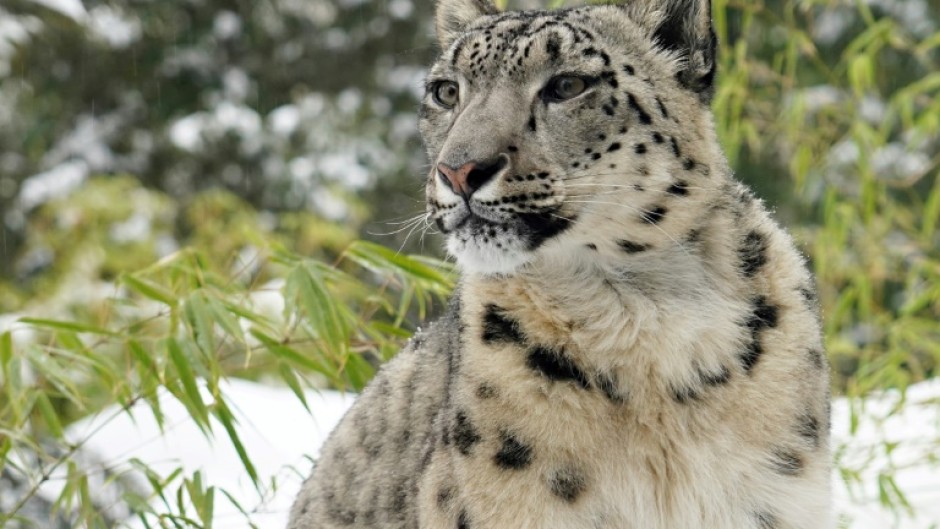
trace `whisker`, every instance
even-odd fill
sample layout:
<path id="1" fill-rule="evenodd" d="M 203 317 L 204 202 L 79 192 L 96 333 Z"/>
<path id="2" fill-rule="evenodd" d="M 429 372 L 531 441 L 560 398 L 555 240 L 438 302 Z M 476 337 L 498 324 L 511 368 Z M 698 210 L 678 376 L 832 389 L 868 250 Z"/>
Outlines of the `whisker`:
<path id="1" fill-rule="evenodd" d="M 645 209 L 635 207 L 628 204 L 624 204 L 613 202 L 582 200 L 565 201 L 571 203 L 606 205 L 611 205 L 625 208 L 644 215 L 653 212 Z M 685 254 L 691 258 L 693 257 L 691 253 L 686 248 L 685 244 L 675 238 L 661 227 L 656 224 L 648 224 L 657 229 L 680 248 Z M 615 221 L 615 219 L 608 218 L 608 220 Z"/>
<path id="2" fill-rule="evenodd" d="M 429 213 L 426 211 L 421 211 L 421 212 L 386 218 L 381 220 L 377 219 L 374 222 L 378 224 L 400 224 L 414 219 L 423 216 Z"/>
<path id="3" fill-rule="evenodd" d="M 424 212 L 408 218 L 407 220 L 397 221 L 383 221 L 382 224 L 396 225 L 400 225 L 404 224 L 409 223 L 417 219 L 422 219 L 428 216 L 430 213 Z"/>
<path id="4" fill-rule="evenodd" d="M 424 249 L 424 245 L 425 237 L 429 232 L 433 234 L 439 233 L 435 226 L 430 219 L 430 214 L 425 218 L 424 223 L 419 240 L 419 244 L 422 250 Z"/>
<path id="5" fill-rule="evenodd" d="M 552 216 L 559 219 L 564 220 L 568 222 L 574 222 L 573 219 L 559 215 L 555 213 L 548 213 Z"/>
<path id="6" fill-rule="evenodd" d="M 627 176 L 629 173 L 619 172 L 599 172 L 597 173 L 592 173 L 572 175 L 567 174 L 562 175 L 562 179 L 565 183 L 590 178 L 608 176 Z M 643 181 L 650 180 L 672 180 L 674 175 L 655 172 L 651 172 L 649 175 L 645 175 L 641 177 Z"/>
<path id="7" fill-rule="evenodd" d="M 429 215 L 428 213 L 424 213 L 402 222 L 389 223 L 392 224 L 401 224 L 404 226 L 389 232 L 378 232 L 366 231 L 369 235 L 378 236 L 388 236 L 397 234 L 409 229 L 417 225 Z"/>
<path id="8" fill-rule="evenodd" d="M 570 193 L 565 195 L 565 198 L 572 197 L 580 196 L 584 197 L 604 195 L 609 195 L 622 194 L 623 190 L 621 189 L 610 189 L 606 190 L 600 190 L 595 192 L 591 192 L 591 190 L 580 190 L 576 192 L 582 194 L 580 195 Z M 636 189 L 632 186 L 626 186 L 630 189 Z"/>
<path id="9" fill-rule="evenodd" d="M 568 187 L 598 187 L 621 188 L 635 188 L 635 184 L 619 184 L 597 183 L 572 183 L 565 186 Z M 688 185 L 682 187 L 689 190 L 702 190 L 713 189 L 713 187 L 707 187 Z M 638 184 L 642 186 L 642 183 Z"/>
<path id="10" fill-rule="evenodd" d="M 411 228 L 408 232 L 399 248 L 395 254 L 400 254 L 406 246 L 408 241 L 414 232 L 418 227 L 420 225 L 420 221 L 414 223 Z"/>
<path id="11" fill-rule="evenodd" d="M 599 176 L 625 176 L 629 175 L 638 176 L 636 172 L 622 171 L 606 171 L 604 172 L 582 173 L 578 174 L 564 173 L 560 176 L 566 181 L 577 180 Z M 650 178 L 663 175 L 670 177 L 674 176 L 671 172 L 667 173 L 657 172 L 659 171 L 653 171 L 647 175 L 643 175 L 642 178 Z"/>

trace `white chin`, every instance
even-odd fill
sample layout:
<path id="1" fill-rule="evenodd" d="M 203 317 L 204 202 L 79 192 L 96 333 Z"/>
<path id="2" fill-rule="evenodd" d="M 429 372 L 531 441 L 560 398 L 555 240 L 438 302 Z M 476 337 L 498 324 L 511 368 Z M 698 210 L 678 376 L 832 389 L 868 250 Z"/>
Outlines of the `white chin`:
<path id="1" fill-rule="evenodd" d="M 469 244 L 459 242 L 456 237 L 449 237 L 447 243 L 447 251 L 455 257 L 461 269 L 466 272 L 487 275 L 512 274 L 521 266 L 529 262 L 533 256 L 532 252 L 524 251 L 516 251 L 504 248 L 497 248 L 491 245 Z"/>

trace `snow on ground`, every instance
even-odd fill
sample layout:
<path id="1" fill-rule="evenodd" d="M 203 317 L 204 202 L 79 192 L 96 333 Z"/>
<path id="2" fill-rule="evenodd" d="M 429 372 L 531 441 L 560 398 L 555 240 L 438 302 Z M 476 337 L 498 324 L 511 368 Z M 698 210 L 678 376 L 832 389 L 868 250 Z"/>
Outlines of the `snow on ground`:
<path id="1" fill-rule="evenodd" d="M 940 527 L 940 378 L 908 387 L 903 404 L 898 392 L 887 392 L 882 396 L 852 403 L 844 399 L 835 400 L 833 408 L 833 448 L 838 454 L 838 467 L 859 472 L 860 482 L 847 485 L 834 472 L 837 511 L 849 524 L 844 526 L 853 529 L 935 529 Z M 900 508 L 902 515 L 898 516 L 880 504 L 879 474 L 892 475 L 911 506 L 912 515 Z M 853 411 L 859 421 L 854 433 L 850 432 Z M 890 491 L 888 484 L 882 479 L 884 488 Z"/>
<path id="2" fill-rule="evenodd" d="M 161 399 L 167 420 L 163 436 L 148 410 L 136 409 L 133 418 L 120 412 L 108 422 L 102 422 L 116 413 L 113 409 L 74 426 L 69 432 L 76 439 L 100 426 L 86 446 L 111 466 L 136 457 L 165 474 L 181 465 L 187 475 L 202 469 L 205 483 L 226 489 L 252 514 L 251 519 L 259 528 L 284 528 L 290 505 L 322 442 L 354 400 L 353 396 L 327 391 L 306 393 L 312 416 L 289 390 L 234 379 L 224 385 L 224 391 L 240 420 L 242 440 L 264 483 L 269 483 L 271 477 L 277 477 L 277 491 L 260 498 L 247 478 L 238 457 L 219 426 L 214 443 L 206 440 L 182 406 L 168 396 Z M 831 525 L 843 529 L 930 529 L 940 526 L 940 454 L 937 450 L 940 431 L 940 378 L 910 387 L 902 411 L 891 416 L 900 401 L 896 391 L 853 404 L 843 398 L 833 402 L 833 447 L 842 467 L 857 470 L 861 481 L 848 487 L 836 470 L 833 475 L 837 521 Z M 880 503 L 879 474 L 892 469 L 914 512 L 897 514 Z M 246 529 L 250 526 L 241 513 L 221 496 L 216 497 L 216 529 Z M 884 440 L 898 444 L 886 455 Z M 858 420 L 854 433 L 849 432 L 854 412 Z"/>
<path id="3" fill-rule="evenodd" d="M 69 430 L 69 437 L 77 442 L 92 433 L 86 447 L 100 458 L 104 467 L 126 468 L 126 461 L 137 457 L 163 476 L 182 466 L 186 477 L 199 470 L 203 471 L 203 483 L 224 489 L 233 495 L 245 510 L 257 512 L 250 517 L 258 527 L 277 528 L 284 527 L 292 500 L 312 466 L 310 457 L 317 457 L 319 447 L 353 401 L 353 396 L 330 391 L 308 392 L 306 397 L 312 417 L 290 390 L 239 380 L 232 380 L 222 386 L 227 402 L 239 421 L 239 434 L 264 486 L 276 478 L 278 491 L 266 490 L 264 497 L 259 496 L 220 423 L 214 421 L 215 440 L 208 440 L 191 419 L 184 406 L 165 393 L 160 400 L 166 421 L 162 436 L 152 413 L 138 405 L 132 417 L 115 409 L 106 410 L 92 419 L 78 423 Z M 214 529 L 249 529 L 249 523 L 233 504 L 217 493 L 215 504 Z M 54 495 L 56 491 L 51 489 L 45 493 Z"/>

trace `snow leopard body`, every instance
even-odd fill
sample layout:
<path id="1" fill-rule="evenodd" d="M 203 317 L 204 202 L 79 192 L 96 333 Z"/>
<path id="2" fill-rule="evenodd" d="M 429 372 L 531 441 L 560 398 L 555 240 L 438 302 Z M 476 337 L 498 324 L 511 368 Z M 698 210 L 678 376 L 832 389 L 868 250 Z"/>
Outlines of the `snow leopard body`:
<path id="1" fill-rule="evenodd" d="M 414 336 L 401 353 L 383 367 L 327 441 L 291 512 L 290 529 L 378 528 L 429 529 L 811 529 L 829 526 L 829 388 L 813 279 L 788 235 L 770 218 L 760 200 L 733 178 L 718 144 L 709 107 L 715 80 L 716 43 L 708 0 L 633 0 L 625 4 L 501 13 L 484 0 L 441 0 L 437 7 L 437 32 L 443 51 L 429 73 L 419 121 L 432 165 L 426 186 L 428 213 L 447 237 L 447 248 L 461 266 L 461 279 L 445 316 Z"/>

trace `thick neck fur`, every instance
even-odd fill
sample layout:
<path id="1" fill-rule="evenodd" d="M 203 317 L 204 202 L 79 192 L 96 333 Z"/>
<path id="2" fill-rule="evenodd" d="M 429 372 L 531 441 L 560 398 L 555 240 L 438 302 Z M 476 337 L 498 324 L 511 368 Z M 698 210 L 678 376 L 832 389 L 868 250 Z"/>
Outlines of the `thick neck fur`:
<path id="1" fill-rule="evenodd" d="M 496 304 L 518 321 L 529 342 L 561 349 L 590 371 L 616 373 L 620 391 L 625 393 L 650 392 L 660 398 L 674 398 L 676 389 L 696 382 L 689 378 L 703 372 L 717 376 L 734 368 L 736 347 L 747 339 L 741 325 L 751 307 L 755 286 L 740 279 L 739 234 L 747 232 L 747 226 L 737 226 L 734 207 L 719 205 L 706 210 L 696 222 L 695 233 L 638 253 L 626 253 L 613 240 L 571 246 L 560 241 L 541 250 L 537 258 L 510 276 L 467 274 L 461 288 L 466 317 L 473 318 L 488 305 Z"/>

